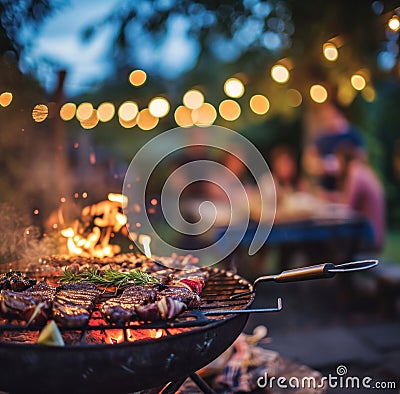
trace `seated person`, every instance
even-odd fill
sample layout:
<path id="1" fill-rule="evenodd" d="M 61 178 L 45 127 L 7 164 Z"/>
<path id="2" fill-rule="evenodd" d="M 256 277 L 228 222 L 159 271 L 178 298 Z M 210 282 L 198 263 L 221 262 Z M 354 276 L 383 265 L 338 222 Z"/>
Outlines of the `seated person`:
<path id="1" fill-rule="evenodd" d="M 338 180 L 339 164 L 335 154 L 336 147 L 347 143 L 353 145 L 358 152 L 360 156 L 365 155 L 364 142 L 362 136 L 359 131 L 348 123 L 342 130 L 333 132 L 327 131 L 316 137 L 312 143 L 305 148 L 302 160 L 304 170 L 314 191 L 313 194 L 324 200 L 332 202 L 338 202 L 339 197 L 338 192 Z"/>
<path id="2" fill-rule="evenodd" d="M 358 146 L 354 141 L 348 140 L 340 143 L 336 146 L 334 154 L 338 161 L 339 169 L 338 183 L 340 200 L 339 201 L 347 205 L 354 211 L 359 213 L 368 219 L 374 231 L 374 237 L 373 250 L 378 251 L 382 249 L 384 243 L 385 227 L 385 209 L 384 194 L 382 186 L 377 176 L 367 161 L 365 151 Z"/>
<path id="3" fill-rule="evenodd" d="M 297 217 L 306 215 L 308 216 L 315 202 L 315 197 L 308 192 L 308 187 L 305 181 L 299 172 L 295 150 L 289 146 L 279 145 L 272 149 L 270 156 L 270 163 L 272 176 L 274 180 L 276 192 L 277 204 L 277 217 L 280 219 Z"/>

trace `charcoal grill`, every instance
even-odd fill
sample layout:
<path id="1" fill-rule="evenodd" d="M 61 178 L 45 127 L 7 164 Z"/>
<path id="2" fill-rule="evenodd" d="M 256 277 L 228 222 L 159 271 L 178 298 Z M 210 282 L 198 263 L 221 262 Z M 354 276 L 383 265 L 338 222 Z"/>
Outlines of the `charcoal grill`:
<path id="1" fill-rule="evenodd" d="M 128 393 L 164 386 L 163 393 L 173 393 L 187 377 L 191 377 L 205 393 L 212 392 L 194 372 L 211 362 L 230 346 L 242 331 L 247 321 L 249 313 L 257 313 L 279 311 L 282 306 L 279 298 L 276 305 L 270 308 L 250 309 L 255 297 L 255 287 L 263 281 L 287 282 L 291 281 L 331 277 L 337 273 L 372 268 L 377 261 L 363 261 L 339 266 L 325 264 L 282 272 L 281 274 L 258 278 L 254 285 L 238 275 L 215 268 L 210 269 L 210 276 L 202 295 L 202 307 L 198 310 L 188 311 L 170 322 L 157 322 L 144 324 L 110 325 L 102 321 L 98 308 L 94 310 L 88 325 L 80 330 L 63 329 L 64 334 L 70 332 L 79 338 L 76 343 L 62 347 L 51 347 L 25 343 L 0 343 L 0 390 L 12 393 L 121 393 Z M 94 333 L 109 334 L 111 330 L 121 330 L 121 343 L 113 344 L 91 344 L 86 340 Z M 7 332 L 38 332 L 38 327 L 25 326 L 3 321 L 0 325 L 0 334 Z M 130 335 L 143 330 L 159 330 L 165 335 L 158 339 L 143 339 L 130 342 Z"/>

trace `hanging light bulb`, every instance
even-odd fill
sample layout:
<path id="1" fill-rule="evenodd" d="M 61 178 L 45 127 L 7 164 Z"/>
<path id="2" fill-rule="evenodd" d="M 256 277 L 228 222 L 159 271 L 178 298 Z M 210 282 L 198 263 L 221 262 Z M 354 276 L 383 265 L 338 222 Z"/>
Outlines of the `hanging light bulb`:
<path id="1" fill-rule="evenodd" d="M 388 26 L 391 31 L 395 32 L 399 31 L 400 27 L 400 20 L 399 16 L 395 14 L 395 15 L 392 16 L 388 22 Z"/>

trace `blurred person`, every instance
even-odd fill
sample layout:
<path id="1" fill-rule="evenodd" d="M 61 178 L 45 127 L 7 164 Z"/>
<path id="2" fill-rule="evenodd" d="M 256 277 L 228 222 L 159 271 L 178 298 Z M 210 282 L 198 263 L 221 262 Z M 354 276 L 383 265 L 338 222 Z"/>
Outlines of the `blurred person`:
<path id="1" fill-rule="evenodd" d="M 333 199 L 338 190 L 338 173 L 339 169 L 337 159 L 334 153 L 337 146 L 345 143 L 349 143 L 359 150 L 359 155 L 365 155 L 364 143 L 361 132 L 347 120 L 337 104 L 332 101 L 328 101 L 322 104 L 310 104 L 307 111 L 306 133 L 309 136 L 306 142 L 302 159 L 302 165 L 306 174 L 318 195 L 324 199 Z"/>
<path id="2" fill-rule="evenodd" d="M 385 231 L 385 207 L 384 192 L 380 181 L 368 162 L 365 150 L 360 148 L 355 141 L 345 141 L 336 145 L 334 153 L 338 161 L 339 171 L 338 181 L 339 185 L 339 201 L 347 205 L 353 210 L 368 219 L 374 232 L 374 240 L 372 250 L 377 251 L 381 251 L 384 245 Z"/>
<path id="3" fill-rule="evenodd" d="M 300 176 L 295 152 L 291 147 L 283 145 L 278 145 L 272 149 L 270 156 L 270 163 L 272 175 L 275 183 L 276 190 L 278 201 L 286 196 L 294 193 L 298 191 L 304 190 L 304 184 Z"/>

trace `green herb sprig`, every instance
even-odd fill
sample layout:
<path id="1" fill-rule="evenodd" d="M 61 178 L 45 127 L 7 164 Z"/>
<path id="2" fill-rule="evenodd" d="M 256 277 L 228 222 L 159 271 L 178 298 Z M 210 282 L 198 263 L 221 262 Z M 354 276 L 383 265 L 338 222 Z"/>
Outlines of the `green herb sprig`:
<path id="1" fill-rule="evenodd" d="M 139 271 L 141 270 L 136 269 L 126 272 L 119 271 L 112 268 L 101 271 L 95 268 L 87 268 L 79 273 L 74 273 L 67 267 L 66 267 L 60 279 L 60 283 L 64 284 L 74 282 L 88 282 L 104 288 L 114 287 L 118 289 L 122 289 L 134 285 L 152 285 L 161 283 L 157 278 L 149 274 Z"/>

